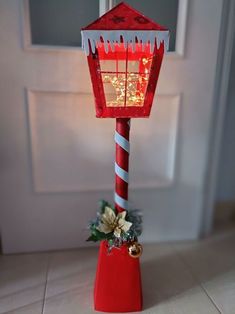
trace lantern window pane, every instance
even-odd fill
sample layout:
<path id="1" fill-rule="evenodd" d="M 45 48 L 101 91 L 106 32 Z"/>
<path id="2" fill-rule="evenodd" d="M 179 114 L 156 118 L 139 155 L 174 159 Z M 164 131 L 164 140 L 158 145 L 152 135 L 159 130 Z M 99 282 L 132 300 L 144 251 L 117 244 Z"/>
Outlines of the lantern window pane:
<path id="1" fill-rule="evenodd" d="M 117 60 L 100 60 L 100 68 L 101 72 L 111 72 L 115 73 L 120 72 L 125 72 L 126 70 L 126 60 L 121 60 L 115 59 Z"/>
<path id="2" fill-rule="evenodd" d="M 140 106 L 144 106 L 144 99 L 148 83 L 149 75 L 147 74 L 131 73 L 123 74 L 117 73 L 119 74 L 102 73 L 102 78 L 106 100 L 106 107 Z"/>
<path id="3" fill-rule="evenodd" d="M 104 92 L 106 100 L 106 107 L 139 107 L 144 105 L 145 96 L 148 84 L 149 76 L 152 60 L 152 55 L 150 52 L 150 46 L 145 47 L 142 52 L 142 47 L 138 44 L 134 50 L 134 52 L 130 46 L 128 46 L 126 51 L 124 46 L 116 46 L 114 50 L 108 49 L 108 53 L 106 53 L 103 45 L 99 45 L 98 49 L 100 68 L 97 70 L 100 71 L 104 88 Z"/>
<path id="4" fill-rule="evenodd" d="M 143 106 L 144 104 L 145 94 L 147 89 L 149 77 L 150 70 L 152 62 L 152 55 L 150 52 L 150 46 L 146 46 L 143 51 L 141 46 L 137 45 L 134 52 L 129 46 L 128 53 L 128 62 L 127 71 L 128 69 L 127 78 L 128 83 L 127 86 L 127 105 L 138 106 Z"/>
<path id="5" fill-rule="evenodd" d="M 139 61 L 133 60 L 129 60 L 128 63 L 128 72 L 133 72 L 138 73 L 139 71 Z"/>
<path id="6" fill-rule="evenodd" d="M 118 60 L 117 67 L 118 65 L 118 72 L 125 72 L 126 70 L 126 60 Z"/>
<path id="7" fill-rule="evenodd" d="M 102 73 L 102 78 L 106 100 L 106 106 L 109 107 L 121 107 L 125 106 L 125 74 L 119 74 L 119 75 L 107 73 Z"/>
<path id="8" fill-rule="evenodd" d="M 128 59 L 128 72 L 131 73 L 136 73 L 149 74 L 150 72 L 151 65 L 152 61 L 152 56 L 150 56 L 142 55 L 142 56 L 137 59 L 139 60 L 134 60 L 129 61 Z"/>

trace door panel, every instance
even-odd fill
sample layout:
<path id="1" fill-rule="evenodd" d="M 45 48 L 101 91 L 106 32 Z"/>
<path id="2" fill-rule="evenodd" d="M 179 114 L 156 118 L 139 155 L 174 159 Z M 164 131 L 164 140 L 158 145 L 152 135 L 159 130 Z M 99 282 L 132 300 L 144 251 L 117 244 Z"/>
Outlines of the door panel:
<path id="1" fill-rule="evenodd" d="M 2 204 L 1 219 L 1 229 L 4 253 L 77 247 L 87 245 L 85 241 L 87 234 L 86 225 L 96 214 L 98 200 L 102 198 L 112 201 L 114 182 L 114 151 L 115 147 L 113 139 L 115 120 L 95 119 L 94 104 L 86 58 L 80 48 L 32 45 L 30 37 L 28 2 L 19 0 L 1 0 L 0 5 L 0 34 L 2 45 L 0 46 L 1 86 L 2 105 L 0 118 L 3 131 L 0 135 L 2 143 L 1 151 L 3 171 L 2 179 L 4 184 L 1 193 Z M 179 58 L 172 57 L 172 52 L 165 57 L 162 68 L 152 113 L 150 119 L 132 120 L 131 128 L 130 199 L 130 207 L 142 208 L 144 216 L 144 231 L 142 241 L 153 241 L 198 238 L 201 225 L 203 192 L 209 136 L 209 129 L 213 108 L 213 93 L 223 0 L 191 0 L 187 12 L 187 28 L 180 37 L 177 30 L 176 49 L 185 34 L 185 53 Z"/>
<path id="2" fill-rule="evenodd" d="M 34 191 L 39 192 L 48 192 L 101 191 L 113 189 L 113 174 L 114 148 L 113 137 L 115 124 L 115 120 L 110 119 L 98 120 L 92 114 L 91 105 L 93 101 L 93 96 L 76 93 L 45 92 L 28 91 L 29 124 L 30 128 L 32 166 L 34 182 Z M 151 117 L 148 121 L 142 119 L 132 120 L 132 137 L 130 171 L 131 180 L 130 189 L 140 188 L 166 186 L 173 184 L 178 123 L 179 105 L 180 98 L 176 96 L 159 96 L 158 105 L 154 106 Z"/>

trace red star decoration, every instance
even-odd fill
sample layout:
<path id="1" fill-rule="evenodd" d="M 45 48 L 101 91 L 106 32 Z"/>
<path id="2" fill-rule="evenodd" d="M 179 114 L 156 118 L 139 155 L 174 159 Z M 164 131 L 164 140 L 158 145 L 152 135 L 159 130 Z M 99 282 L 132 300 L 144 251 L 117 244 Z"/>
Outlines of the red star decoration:
<path id="1" fill-rule="evenodd" d="M 120 16 L 116 16 L 116 15 L 111 19 L 114 23 L 118 24 L 119 23 L 125 22 L 125 17 Z"/>
<path id="2" fill-rule="evenodd" d="M 136 21 L 141 24 L 146 24 L 150 22 L 146 19 L 147 18 L 140 16 L 138 16 L 134 18 L 135 20 Z"/>

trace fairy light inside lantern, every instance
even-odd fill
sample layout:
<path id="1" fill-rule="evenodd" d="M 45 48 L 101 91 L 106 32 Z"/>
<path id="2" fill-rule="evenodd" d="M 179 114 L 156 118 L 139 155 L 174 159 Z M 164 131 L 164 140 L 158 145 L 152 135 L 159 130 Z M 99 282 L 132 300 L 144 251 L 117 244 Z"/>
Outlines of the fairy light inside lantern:
<path id="1" fill-rule="evenodd" d="M 139 107 L 144 106 L 144 100 L 149 78 L 149 76 L 152 60 L 152 56 L 149 45 L 142 50 L 142 46 L 138 45 L 135 49 L 138 51 L 133 52 L 130 46 L 126 48 L 123 43 L 119 44 L 114 44 L 113 48 L 114 52 L 111 49 L 110 44 L 108 47 L 108 53 L 105 53 L 104 46 L 103 44 L 98 46 L 98 52 L 100 64 L 100 71 L 104 88 L 104 92 L 106 99 L 106 107 Z"/>

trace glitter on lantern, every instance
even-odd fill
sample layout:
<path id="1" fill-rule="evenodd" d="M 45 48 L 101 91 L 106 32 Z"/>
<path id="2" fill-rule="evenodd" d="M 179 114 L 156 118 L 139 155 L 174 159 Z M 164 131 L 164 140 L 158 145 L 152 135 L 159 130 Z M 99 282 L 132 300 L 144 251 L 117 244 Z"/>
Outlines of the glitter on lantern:
<path id="1" fill-rule="evenodd" d="M 142 62 L 145 66 L 148 62 L 148 59 L 147 58 L 143 58 L 142 61 Z"/>

